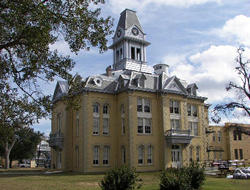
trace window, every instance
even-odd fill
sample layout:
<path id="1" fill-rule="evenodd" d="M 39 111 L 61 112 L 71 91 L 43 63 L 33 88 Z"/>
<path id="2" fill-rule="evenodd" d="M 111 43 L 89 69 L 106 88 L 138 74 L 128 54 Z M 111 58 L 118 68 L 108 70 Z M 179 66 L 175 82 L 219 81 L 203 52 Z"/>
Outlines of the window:
<path id="1" fill-rule="evenodd" d="M 179 102 L 177 101 L 170 100 L 170 113 L 179 114 L 180 113 L 179 108 Z"/>
<path id="2" fill-rule="evenodd" d="M 180 120 L 178 119 L 172 119 L 170 120 L 171 124 L 171 129 L 176 130 L 180 130 L 181 126 L 180 128 Z"/>
<path id="3" fill-rule="evenodd" d="M 93 113 L 99 113 L 99 104 L 95 103 L 94 105 L 93 103 Z"/>
<path id="4" fill-rule="evenodd" d="M 189 128 L 191 135 L 198 136 L 198 122 L 189 122 Z"/>
<path id="5" fill-rule="evenodd" d="M 106 103 L 103 107 L 103 114 L 108 114 L 109 112 L 108 108 L 109 108 L 107 104 Z"/>
<path id="6" fill-rule="evenodd" d="M 62 125 L 61 118 L 61 114 L 58 114 L 57 117 L 57 130 L 60 135 L 61 132 L 61 123 Z"/>
<path id="7" fill-rule="evenodd" d="M 215 131 L 213 134 L 213 142 L 217 141 L 216 140 Z"/>
<path id="8" fill-rule="evenodd" d="M 124 114 L 125 113 L 124 104 L 121 104 L 121 114 Z"/>
<path id="9" fill-rule="evenodd" d="M 98 135 L 99 133 L 99 118 L 98 117 L 94 117 L 93 120 L 93 133 L 94 135 Z"/>
<path id="10" fill-rule="evenodd" d="M 238 156 L 238 150 L 236 149 L 234 149 L 235 159 L 236 159 L 240 158 Z"/>
<path id="11" fill-rule="evenodd" d="M 200 147 L 198 145 L 196 148 L 196 161 L 200 161 Z"/>
<path id="12" fill-rule="evenodd" d="M 131 47 L 131 59 L 135 59 L 135 48 L 133 47 Z"/>
<path id="13" fill-rule="evenodd" d="M 187 108 L 188 116 L 190 116 L 197 117 L 198 115 L 197 110 L 197 106 L 196 105 L 188 104 L 187 103 Z"/>
<path id="14" fill-rule="evenodd" d="M 76 168 L 79 168 L 79 147 L 77 146 L 75 147 L 76 159 Z"/>
<path id="15" fill-rule="evenodd" d="M 193 147 L 190 147 L 189 150 L 189 161 L 192 162 L 193 160 Z"/>
<path id="16" fill-rule="evenodd" d="M 103 118 L 103 134 L 105 135 L 109 134 L 109 118 Z"/>
<path id="17" fill-rule="evenodd" d="M 126 150 L 124 146 L 122 146 L 121 151 L 122 159 L 122 163 L 125 164 L 126 162 Z"/>
<path id="18" fill-rule="evenodd" d="M 104 146 L 103 155 L 103 165 L 108 165 L 109 164 L 109 160 L 110 148 L 109 146 Z"/>
<path id="19" fill-rule="evenodd" d="M 116 61 L 119 61 L 119 50 L 117 50 L 116 53 Z"/>
<path id="20" fill-rule="evenodd" d="M 122 121 L 122 134 L 125 134 L 125 119 L 123 117 L 121 121 Z"/>
<path id="21" fill-rule="evenodd" d="M 94 165 L 98 165 L 99 163 L 99 146 L 94 146 L 93 159 L 93 163 Z"/>
<path id="22" fill-rule="evenodd" d="M 123 52 L 121 47 L 120 49 L 120 60 L 124 59 L 123 58 Z"/>
<path id="23" fill-rule="evenodd" d="M 147 154 L 148 152 L 147 157 L 147 162 L 148 164 L 152 164 L 152 156 L 153 158 L 152 153 L 153 150 L 151 145 L 149 145 L 148 147 L 148 151 Z"/>
<path id="24" fill-rule="evenodd" d="M 222 160 L 222 152 L 219 152 L 219 159 Z"/>
<path id="25" fill-rule="evenodd" d="M 142 112 L 142 98 L 138 98 L 137 101 L 137 112 Z"/>
<path id="26" fill-rule="evenodd" d="M 243 159 L 243 151 L 244 150 L 240 149 L 239 150 L 240 159 Z"/>
<path id="27" fill-rule="evenodd" d="M 138 133 L 143 133 L 143 118 L 138 118 Z"/>
<path id="28" fill-rule="evenodd" d="M 240 131 L 234 130 L 233 132 L 234 140 L 242 140 L 242 133 Z M 238 138 L 237 139 L 237 137 L 238 137 Z"/>
<path id="29" fill-rule="evenodd" d="M 221 142 L 221 132 L 219 130 L 218 135 L 218 142 Z"/>
<path id="30" fill-rule="evenodd" d="M 150 104 L 150 100 L 146 98 L 138 98 L 137 101 L 137 112 L 144 112 L 149 113 L 151 112 L 150 107 L 151 107 Z"/>
<path id="31" fill-rule="evenodd" d="M 138 133 L 145 134 L 150 134 L 152 131 L 151 123 L 151 119 L 147 118 L 138 118 Z"/>
<path id="32" fill-rule="evenodd" d="M 138 149 L 138 164 L 142 165 L 144 162 L 144 146 L 142 145 L 140 145 Z"/>
<path id="33" fill-rule="evenodd" d="M 79 113 L 77 113 L 76 118 L 76 136 L 79 136 Z"/>
<path id="34" fill-rule="evenodd" d="M 136 48 L 136 52 L 137 60 L 141 61 L 141 49 L 140 48 Z"/>

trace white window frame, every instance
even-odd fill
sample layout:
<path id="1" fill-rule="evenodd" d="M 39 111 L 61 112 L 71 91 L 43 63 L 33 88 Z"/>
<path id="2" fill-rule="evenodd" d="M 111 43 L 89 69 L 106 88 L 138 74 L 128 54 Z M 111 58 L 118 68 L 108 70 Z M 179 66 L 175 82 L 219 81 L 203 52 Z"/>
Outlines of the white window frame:
<path id="1" fill-rule="evenodd" d="M 195 122 L 189 121 L 188 123 L 189 127 L 188 125 L 191 135 L 195 136 L 199 136 L 198 123 L 199 122 Z"/>
<path id="2" fill-rule="evenodd" d="M 139 97 L 137 99 L 137 107 L 137 112 L 150 113 L 151 113 L 151 102 L 149 98 L 145 98 Z M 138 109 L 138 106 L 141 106 L 141 109 Z M 142 110 L 140 111 L 138 111 L 138 110 Z"/>
<path id="3" fill-rule="evenodd" d="M 97 145 L 93 147 L 93 165 L 99 165 L 99 158 L 100 146 Z"/>
<path id="4" fill-rule="evenodd" d="M 99 135 L 100 131 L 100 124 L 99 117 L 93 117 L 93 135 Z"/>
<path id="5" fill-rule="evenodd" d="M 142 145 L 141 144 L 138 148 L 138 165 L 143 165 L 144 163 L 144 146 Z"/>
<path id="6" fill-rule="evenodd" d="M 153 163 L 153 149 L 152 145 L 149 145 L 147 151 L 147 163 L 148 165 L 152 165 Z"/>
<path id="7" fill-rule="evenodd" d="M 109 118 L 103 118 L 103 135 L 108 135 L 109 133 Z M 106 121 L 106 122 L 105 123 L 105 121 Z"/>
<path id="8" fill-rule="evenodd" d="M 103 165 L 109 165 L 110 151 L 110 146 L 105 145 L 103 149 Z"/>
<path id="9" fill-rule="evenodd" d="M 181 130 L 181 120 L 179 119 L 170 119 L 170 126 L 172 130 Z M 177 124 L 178 122 L 178 126 Z"/>
<path id="10" fill-rule="evenodd" d="M 187 107 L 187 112 L 189 117 L 198 117 L 198 106 L 194 104 L 189 104 L 188 102 Z"/>
<path id="11" fill-rule="evenodd" d="M 150 118 L 146 118 L 138 117 L 137 120 L 138 118 L 137 127 L 137 133 L 140 134 L 152 134 L 152 119 Z M 142 131 L 140 130 L 140 132 L 139 131 L 139 125 L 140 127 L 141 130 L 142 129 Z M 149 130 L 150 130 L 150 132 L 146 132 Z M 150 124 L 149 126 L 146 124 Z"/>
<path id="12" fill-rule="evenodd" d="M 180 101 L 174 100 L 170 100 L 170 106 L 169 104 L 170 111 L 169 109 L 170 113 L 171 114 L 175 114 L 180 115 Z"/>

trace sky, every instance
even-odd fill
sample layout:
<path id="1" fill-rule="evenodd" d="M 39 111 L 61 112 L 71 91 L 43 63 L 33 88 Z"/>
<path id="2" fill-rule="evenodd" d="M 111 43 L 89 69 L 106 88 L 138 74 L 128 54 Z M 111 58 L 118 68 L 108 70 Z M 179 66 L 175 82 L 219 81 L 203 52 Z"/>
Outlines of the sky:
<path id="1" fill-rule="evenodd" d="M 175 75 L 179 78 L 186 80 L 189 83 L 197 83 L 199 95 L 207 97 L 206 103 L 213 105 L 230 101 L 237 95 L 224 89 L 230 80 L 239 84 L 240 80 L 235 69 L 237 64 L 235 60 L 237 56 L 237 48 L 241 46 L 245 48 L 244 59 L 250 59 L 250 0 L 106 0 L 106 4 L 100 5 L 103 17 L 110 16 L 114 19 L 113 31 L 115 30 L 119 19 L 120 13 L 127 8 L 136 11 L 137 16 L 144 31 L 147 35 L 145 39 L 151 43 L 147 48 L 147 64 L 151 66 L 160 63 L 164 63 L 169 65 L 170 76 Z M 59 41 L 49 47 L 53 50 L 57 49 L 62 55 L 70 55 L 76 63 L 75 67 L 72 72 L 73 74 L 78 73 L 84 78 L 93 75 L 105 72 L 106 67 L 113 64 L 112 59 L 113 52 L 110 50 L 100 54 L 97 48 L 91 48 L 90 51 L 80 51 L 77 56 L 71 52 L 64 41 Z M 223 117 L 221 124 L 225 122 L 233 122 L 250 123 L 250 118 L 242 116 L 240 110 L 236 110 L 236 115 L 228 117 Z M 49 119 L 42 119 L 39 124 L 32 126 L 37 130 L 44 132 L 47 136 L 50 132 L 51 124 Z M 46 85 L 46 92 L 53 95 L 53 92 L 57 81 Z M 112 39 L 113 35 L 108 36 L 108 45 L 112 45 Z"/>

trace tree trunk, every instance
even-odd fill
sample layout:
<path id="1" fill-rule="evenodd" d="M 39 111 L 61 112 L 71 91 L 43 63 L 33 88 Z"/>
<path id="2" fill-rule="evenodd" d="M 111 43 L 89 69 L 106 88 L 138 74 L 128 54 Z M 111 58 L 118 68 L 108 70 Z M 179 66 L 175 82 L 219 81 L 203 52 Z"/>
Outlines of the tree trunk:
<path id="1" fill-rule="evenodd" d="M 11 144 L 10 143 L 10 147 L 8 141 L 5 143 L 5 169 L 9 169 L 10 163 L 10 158 L 9 160 L 10 153 L 16 141 L 17 140 L 13 140 Z"/>

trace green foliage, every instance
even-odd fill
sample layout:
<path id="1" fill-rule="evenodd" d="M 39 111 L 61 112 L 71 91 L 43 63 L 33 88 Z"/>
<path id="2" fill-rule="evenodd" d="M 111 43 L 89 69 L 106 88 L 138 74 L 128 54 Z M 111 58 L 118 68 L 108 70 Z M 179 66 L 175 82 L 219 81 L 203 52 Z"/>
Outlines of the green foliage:
<path id="1" fill-rule="evenodd" d="M 41 142 L 42 138 L 43 135 L 39 132 L 35 132 L 33 129 L 29 128 L 22 128 L 16 132 L 16 135 L 18 139 L 14 146 L 13 146 L 12 150 L 10 154 L 10 160 L 19 160 L 21 161 L 23 159 L 32 159 L 35 155 L 37 149 L 37 145 Z"/>
<path id="2" fill-rule="evenodd" d="M 186 173 L 184 168 L 176 169 L 178 168 L 168 168 L 167 170 L 162 172 L 160 176 L 160 190 L 191 190 L 190 185 L 188 181 L 188 178 L 187 173 Z"/>
<path id="3" fill-rule="evenodd" d="M 138 173 L 137 175 L 134 168 L 130 169 L 130 168 L 126 166 L 122 166 L 121 168 L 113 169 L 106 174 L 102 180 L 100 184 L 101 189 L 104 190 L 125 190 L 140 189 L 141 187 L 141 179 L 138 178 Z"/>
<path id="4" fill-rule="evenodd" d="M 204 166 L 202 166 L 198 163 L 192 162 L 191 163 L 188 168 L 187 166 L 185 169 L 188 177 L 188 181 L 189 181 L 192 188 L 193 189 L 200 189 L 203 184 L 205 180 Z"/>
<path id="5" fill-rule="evenodd" d="M 162 172 L 160 176 L 160 190 L 195 190 L 200 189 L 205 180 L 204 168 L 202 167 L 197 163 L 192 162 L 188 167 L 178 168 L 169 168 L 165 171 Z"/>

